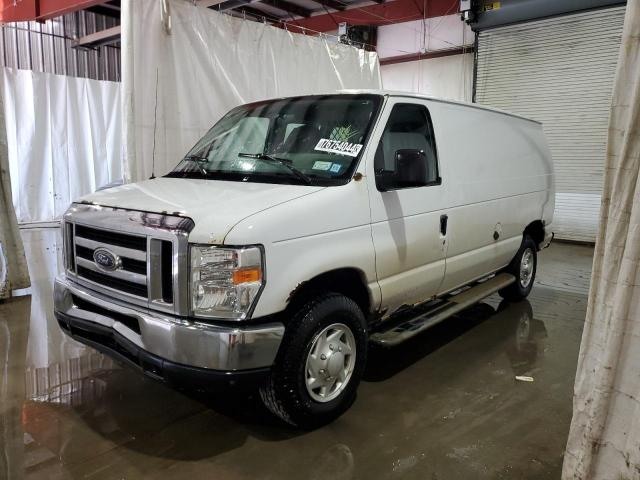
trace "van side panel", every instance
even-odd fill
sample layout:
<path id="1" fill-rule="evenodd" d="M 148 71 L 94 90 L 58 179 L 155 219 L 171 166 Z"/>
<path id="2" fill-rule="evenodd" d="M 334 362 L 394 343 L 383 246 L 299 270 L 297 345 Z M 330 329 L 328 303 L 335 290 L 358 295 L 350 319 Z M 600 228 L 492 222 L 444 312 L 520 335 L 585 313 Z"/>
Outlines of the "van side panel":
<path id="1" fill-rule="evenodd" d="M 449 291 L 470 281 L 506 266 L 518 250 L 524 229 L 534 220 L 545 220 L 547 224 L 551 224 L 554 200 L 553 164 L 540 124 L 497 112 L 441 102 L 429 102 L 441 161 L 446 164 L 447 178 L 443 178 L 449 206 L 448 218 L 446 274 L 440 291 Z"/>
<path id="2" fill-rule="evenodd" d="M 514 197 L 507 199 L 500 199 L 452 209 L 449 214 L 450 222 L 447 243 L 447 254 L 445 278 L 441 288 L 441 293 L 449 291 L 508 265 L 520 246 L 525 225 L 512 213 Z M 523 205 L 522 218 L 539 218 L 539 209 L 532 207 L 540 204 L 544 196 L 539 192 L 522 195 L 519 199 Z M 499 228 L 503 231 L 495 241 L 494 234 Z M 495 218 L 502 220 L 500 228 L 495 226 Z M 467 231 L 471 228 L 478 232 L 475 237 Z M 504 234 L 510 232 L 509 236 Z"/>

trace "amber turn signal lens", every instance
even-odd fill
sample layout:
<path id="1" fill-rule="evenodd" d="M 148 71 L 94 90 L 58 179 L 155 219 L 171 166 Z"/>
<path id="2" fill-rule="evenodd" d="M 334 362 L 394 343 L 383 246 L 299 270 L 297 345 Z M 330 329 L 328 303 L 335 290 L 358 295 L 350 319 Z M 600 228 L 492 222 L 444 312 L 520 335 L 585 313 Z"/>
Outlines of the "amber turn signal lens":
<path id="1" fill-rule="evenodd" d="M 253 282 L 261 282 L 261 269 L 257 268 L 251 268 L 249 269 L 245 269 L 237 270 L 233 272 L 233 283 L 237 285 L 237 284 Z"/>

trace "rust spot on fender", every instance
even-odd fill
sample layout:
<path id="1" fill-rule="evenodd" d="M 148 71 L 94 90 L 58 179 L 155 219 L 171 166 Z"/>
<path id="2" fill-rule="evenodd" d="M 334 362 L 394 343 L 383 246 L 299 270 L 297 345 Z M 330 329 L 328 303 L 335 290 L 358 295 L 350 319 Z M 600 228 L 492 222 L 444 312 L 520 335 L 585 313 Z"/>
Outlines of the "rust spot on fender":
<path id="1" fill-rule="evenodd" d="M 303 282 L 298 283 L 294 289 L 290 292 L 286 300 L 287 304 L 291 302 L 291 301 L 298 292 L 308 283 L 307 281 L 303 281 Z"/>

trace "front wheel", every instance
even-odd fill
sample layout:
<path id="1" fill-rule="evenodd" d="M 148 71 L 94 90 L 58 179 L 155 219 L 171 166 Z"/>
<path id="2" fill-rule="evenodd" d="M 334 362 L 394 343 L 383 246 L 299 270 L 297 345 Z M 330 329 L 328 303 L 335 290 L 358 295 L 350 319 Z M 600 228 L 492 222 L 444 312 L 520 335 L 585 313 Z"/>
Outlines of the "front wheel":
<path id="1" fill-rule="evenodd" d="M 320 295 L 303 306 L 290 320 L 269 379 L 260 390 L 260 395 L 266 407 L 283 420 L 295 426 L 308 429 L 318 427 L 335 419 L 352 405 L 366 363 L 367 343 L 366 321 L 361 310 L 354 301 L 342 295 L 329 293 Z"/>
<path id="2" fill-rule="evenodd" d="M 515 276 L 516 281 L 504 289 L 500 290 L 499 294 L 507 300 L 514 301 L 518 301 L 522 300 L 528 296 L 533 286 L 537 268 L 537 250 L 535 242 L 529 236 L 525 236 L 519 249 L 516 255 L 504 271 Z"/>

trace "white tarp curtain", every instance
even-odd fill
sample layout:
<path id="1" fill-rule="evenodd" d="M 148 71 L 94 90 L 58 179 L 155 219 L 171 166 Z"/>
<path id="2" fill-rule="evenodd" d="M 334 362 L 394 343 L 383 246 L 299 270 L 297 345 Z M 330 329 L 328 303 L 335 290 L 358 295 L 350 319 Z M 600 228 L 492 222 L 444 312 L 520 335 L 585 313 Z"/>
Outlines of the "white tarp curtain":
<path id="1" fill-rule="evenodd" d="M 381 74 L 383 87 L 388 90 L 407 91 L 460 101 L 472 101 L 473 67 L 474 62 L 472 53 L 414 61 L 383 65 L 381 67 Z"/>
<path id="2" fill-rule="evenodd" d="M 154 145 L 154 119 L 155 115 L 155 174 L 160 175 L 169 171 L 213 124 L 230 109 L 243 103 L 280 96 L 325 92 L 351 88 L 380 88 L 379 64 L 376 54 L 308 35 L 295 34 L 282 29 L 225 15 L 183 0 L 168 1 L 171 29 L 168 35 L 161 19 L 162 2 L 155 0 L 125 0 L 123 4 L 122 25 L 123 103 L 127 180 L 137 181 L 151 176 Z"/>
<path id="3" fill-rule="evenodd" d="M 607 480 L 636 479 L 640 477 L 640 376 L 639 372 L 640 342 L 640 0 L 628 1 L 611 111 L 599 233 L 596 246 L 587 314 L 579 358 L 574 395 L 574 409 L 563 469 L 563 479 L 600 479 Z"/>
<path id="4" fill-rule="evenodd" d="M 121 116 L 120 83 L 62 76 L 25 70 L 2 68 L 1 73 L 4 88 L 8 146 L 14 204 L 19 223 L 48 222 L 61 217 L 71 201 L 100 187 L 122 178 Z"/>
<path id="5" fill-rule="evenodd" d="M 13 205 L 9 163 L 3 103 L 4 103 L 4 92 L 0 87 L 0 300 L 11 296 L 12 290 L 27 288 L 29 284 L 29 277 L 23 244 L 20 235 Z"/>

